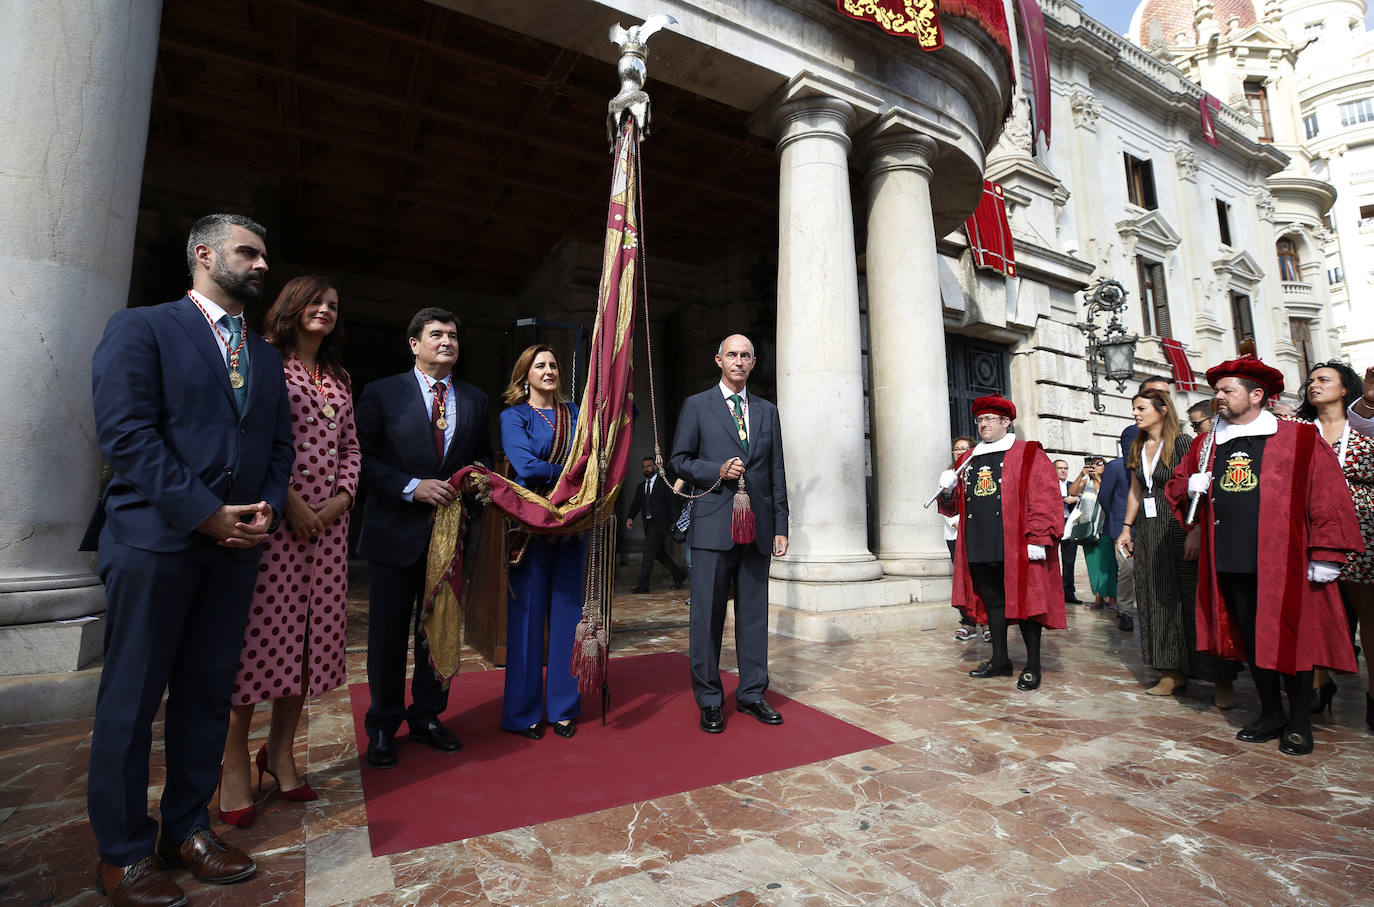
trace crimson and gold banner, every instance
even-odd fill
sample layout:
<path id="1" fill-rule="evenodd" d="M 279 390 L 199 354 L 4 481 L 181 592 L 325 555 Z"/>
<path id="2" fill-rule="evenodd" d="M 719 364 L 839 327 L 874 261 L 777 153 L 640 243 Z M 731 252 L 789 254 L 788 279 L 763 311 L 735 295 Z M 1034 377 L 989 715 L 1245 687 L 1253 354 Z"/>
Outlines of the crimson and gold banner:
<path id="1" fill-rule="evenodd" d="M 891 34 L 914 38 L 923 50 L 932 51 L 944 46 L 943 34 L 940 26 L 937 0 L 836 0 L 838 10 L 853 18 L 875 23 Z"/>
<path id="2" fill-rule="evenodd" d="M 534 534 L 565 535 L 591 532 L 586 606 L 574 653 L 574 671 L 585 683 L 584 690 L 597 687 L 604 674 L 609 584 L 599 571 L 610 562 L 612 540 L 597 537 L 614 514 L 614 505 L 629 462 L 632 411 L 634 306 L 640 278 L 638 182 L 640 133 L 633 117 L 626 117 L 616 145 L 596 320 L 593 326 L 588 376 L 570 453 L 554 488 L 545 498 L 483 467 L 467 466 L 449 480 L 458 489 L 475 482 L 479 497 Z M 438 510 L 430 546 L 423 622 L 434 670 L 445 681 L 458 672 L 461 645 L 464 512 L 460 502 Z M 589 676 L 599 666 L 600 676 Z"/>

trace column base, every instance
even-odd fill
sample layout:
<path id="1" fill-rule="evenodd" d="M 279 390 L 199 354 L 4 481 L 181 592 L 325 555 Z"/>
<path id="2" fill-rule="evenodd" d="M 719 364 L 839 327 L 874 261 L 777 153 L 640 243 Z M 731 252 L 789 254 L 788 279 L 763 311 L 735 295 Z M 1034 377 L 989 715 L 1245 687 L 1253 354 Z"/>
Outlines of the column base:
<path id="1" fill-rule="evenodd" d="M 852 583 L 803 583 L 773 580 L 770 584 L 770 630 L 776 634 L 814 641 L 840 641 L 906 631 L 933 629 L 956 619 L 949 605 L 950 584 L 948 579 L 926 579 L 887 578 L 874 582 Z"/>
<path id="2" fill-rule="evenodd" d="M 948 578 L 952 576 L 953 566 L 947 550 L 937 552 L 924 551 L 916 552 L 878 552 L 878 560 L 885 574 L 890 576 L 925 577 L 939 577 Z"/>
<path id="3" fill-rule="evenodd" d="M 60 720 L 89 718 L 94 716 L 102 669 L 100 663 L 82 670 L 69 672 L 20 675 L 0 678 L 0 727 L 8 727 Z"/>
<path id="4" fill-rule="evenodd" d="M 799 556 L 773 560 L 770 566 L 770 578 L 773 582 L 830 583 L 848 583 L 874 581 L 882 578 L 884 568 L 872 554 L 865 552 L 861 555 L 828 557 Z"/>
<path id="5" fill-rule="evenodd" d="M 94 662 L 102 655 L 105 619 L 102 615 L 71 620 L 6 626 L 0 627 L 0 676 L 52 674 L 76 671 Z"/>

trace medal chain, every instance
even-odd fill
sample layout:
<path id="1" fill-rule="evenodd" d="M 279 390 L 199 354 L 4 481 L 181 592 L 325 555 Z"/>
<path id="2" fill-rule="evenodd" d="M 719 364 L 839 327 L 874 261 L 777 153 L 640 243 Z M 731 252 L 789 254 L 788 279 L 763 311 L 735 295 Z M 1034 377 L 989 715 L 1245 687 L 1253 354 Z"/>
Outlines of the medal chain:
<path id="1" fill-rule="evenodd" d="M 447 429 L 446 408 L 446 403 L 447 389 L 444 395 L 436 393 L 435 388 L 440 382 L 430 378 L 431 377 L 421 371 L 420 373 L 427 383 L 429 391 L 436 402 L 438 413 L 438 417 L 431 423 L 441 430 Z"/>
<path id="2" fill-rule="evenodd" d="M 316 393 L 323 397 L 324 401 L 321 410 L 326 419 L 332 419 L 336 413 L 329 390 L 325 388 L 324 383 L 325 374 L 320 363 L 316 363 L 312 369 L 306 369 L 303 361 L 297 355 L 296 360 L 307 373 Z"/>
<path id="3" fill-rule="evenodd" d="M 228 354 L 229 367 L 234 374 L 238 372 L 240 354 L 246 344 L 246 331 L 241 329 L 239 343 L 231 349 L 229 340 L 220 327 L 211 317 L 209 313 L 193 295 L 192 300 L 212 327 Z"/>
<path id="4" fill-rule="evenodd" d="M 553 424 L 549 419 L 539 408 L 535 407 L 532 403 L 528 403 L 529 407 L 547 424 L 551 431 L 556 431 L 556 430 Z"/>

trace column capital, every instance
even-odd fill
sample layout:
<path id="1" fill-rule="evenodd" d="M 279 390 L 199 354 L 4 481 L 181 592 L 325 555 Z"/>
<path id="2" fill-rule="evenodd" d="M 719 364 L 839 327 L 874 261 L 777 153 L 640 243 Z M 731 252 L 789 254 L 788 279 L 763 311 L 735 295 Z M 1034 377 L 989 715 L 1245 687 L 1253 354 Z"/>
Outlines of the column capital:
<path id="1" fill-rule="evenodd" d="M 928 177 L 932 175 L 931 163 L 942 140 L 949 142 L 956 138 L 952 132 L 925 118 L 904 110 L 895 108 L 889 110 L 867 126 L 855 137 L 861 156 L 866 163 L 868 176 L 892 170 L 914 170 Z"/>
<path id="2" fill-rule="evenodd" d="M 829 133 L 835 138 L 842 138 L 846 145 L 854 128 L 875 118 L 882 102 L 877 97 L 839 83 L 813 72 L 804 71 L 799 73 L 756 110 L 750 119 L 751 130 L 775 138 L 780 153 L 784 146 L 803 136 Z"/>

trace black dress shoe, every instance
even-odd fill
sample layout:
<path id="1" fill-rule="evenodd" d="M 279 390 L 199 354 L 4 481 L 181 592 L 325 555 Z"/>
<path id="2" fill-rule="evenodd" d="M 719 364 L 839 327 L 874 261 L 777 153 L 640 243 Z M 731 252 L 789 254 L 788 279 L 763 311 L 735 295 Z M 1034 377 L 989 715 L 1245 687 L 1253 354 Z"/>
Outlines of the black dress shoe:
<path id="1" fill-rule="evenodd" d="M 1022 672 L 1017 682 L 1017 689 L 1024 691 L 1029 691 L 1037 689 L 1041 683 L 1041 674 L 1039 670 L 1033 670 L 1027 669 Z"/>
<path id="2" fill-rule="evenodd" d="M 543 739 L 544 731 L 543 723 L 536 722 L 535 724 L 523 729 L 514 730 L 502 727 L 503 731 L 533 740 Z"/>
<path id="3" fill-rule="evenodd" d="M 742 713 L 750 715 L 763 723 L 771 725 L 778 725 L 783 723 L 783 716 L 764 700 L 760 699 L 752 702 L 744 703 L 737 703 L 737 710 Z"/>
<path id="4" fill-rule="evenodd" d="M 1273 725 L 1264 725 L 1264 719 L 1261 718 L 1241 729 L 1236 735 L 1236 739 L 1246 742 L 1266 742 L 1281 737 L 1284 731 L 1285 723 L 1281 721 Z"/>
<path id="5" fill-rule="evenodd" d="M 446 753 L 453 753 L 462 749 L 462 742 L 436 718 L 432 717 L 422 723 L 419 727 L 411 725 L 410 736 L 413 741 L 422 743 L 439 752 Z"/>
<path id="6" fill-rule="evenodd" d="M 397 763 L 397 754 L 394 733 L 386 730 L 379 730 L 370 736 L 366 754 L 366 763 L 375 768 L 383 769 L 395 767 Z"/>
<path id="7" fill-rule="evenodd" d="M 725 724 L 722 710 L 720 706 L 709 706 L 701 709 L 700 728 L 707 733 L 719 734 L 723 732 Z"/>
<path id="8" fill-rule="evenodd" d="M 1066 594 L 1065 601 L 1067 603 L 1075 604 L 1079 604 L 1083 603 L 1082 600 L 1078 599 L 1074 593 L 1069 593 L 1071 594 Z"/>
<path id="9" fill-rule="evenodd" d="M 646 586 L 635 586 L 630 591 L 634 594 L 646 594 L 651 590 Z"/>
<path id="10" fill-rule="evenodd" d="M 1314 743 L 1311 734 L 1306 735 L 1296 732 L 1290 732 L 1283 735 L 1279 744 L 1279 750 L 1285 754 L 1294 755 L 1307 755 L 1313 751 Z"/>
<path id="11" fill-rule="evenodd" d="M 563 738 L 571 738 L 576 734 L 577 728 L 575 723 L 571 720 L 564 723 L 552 723 L 552 729 L 556 735 Z"/>
<path id="12" fill-rule="evenodd" d="M 1008 661 L 1005 665 L 995 666 L 989 660 L 981 663 L 974 669 L 969 672 L 969 677 L 982 678 L 1010 676 L 1014 673 L 1012 663 Z"/>

